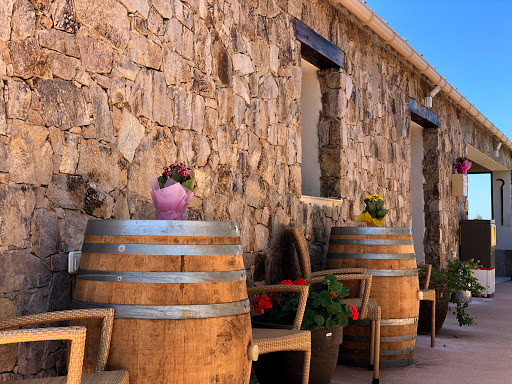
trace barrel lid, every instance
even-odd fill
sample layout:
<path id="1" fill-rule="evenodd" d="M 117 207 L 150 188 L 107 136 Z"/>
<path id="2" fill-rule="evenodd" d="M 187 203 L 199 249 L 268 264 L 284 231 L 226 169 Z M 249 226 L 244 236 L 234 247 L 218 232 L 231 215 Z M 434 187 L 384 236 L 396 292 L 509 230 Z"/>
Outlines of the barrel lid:
<path id="1" fill-rule="evenodd" d="M 411 229 L 408 227 L 331 227 L 331 235 L 411 235 Z"/>
<path id="2" fill-rule="evenodd" d="M 240 237 L 240 230 L 237 222 L 229 221 L 200 221 L 178 220 L 89 220 L 87 224 L 86 234 L 91 235 L 154 236 L 190 236 L 199 237 L 203 236 L 208 237 Z"/>

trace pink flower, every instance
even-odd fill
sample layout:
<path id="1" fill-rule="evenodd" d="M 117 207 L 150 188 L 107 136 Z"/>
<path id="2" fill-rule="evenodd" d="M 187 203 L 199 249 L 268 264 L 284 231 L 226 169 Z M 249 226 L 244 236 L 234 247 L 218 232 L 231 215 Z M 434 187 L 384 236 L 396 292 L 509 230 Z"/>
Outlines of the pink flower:
<path id="1" fill-rule="evenodd" d="M 187 177 L 191 176 L 190 175 L 190 173 L 188 169 L 186 168 L 180 168 L 178 172 L 179 172 L 180 176 Z"/>
<path id="2" fill-rule="evenodd" d="M 484 297 L 487 297 L 487 293 L 484 293 Z"/>

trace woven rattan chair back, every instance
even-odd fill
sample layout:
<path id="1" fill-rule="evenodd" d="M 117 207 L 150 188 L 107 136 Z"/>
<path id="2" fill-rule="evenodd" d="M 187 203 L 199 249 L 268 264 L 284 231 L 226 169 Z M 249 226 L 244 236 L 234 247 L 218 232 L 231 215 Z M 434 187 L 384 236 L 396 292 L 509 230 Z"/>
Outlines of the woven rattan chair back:
<path id="1" fill-rule="evenodd" d="M 302 384 L 308 384 L 309 378 L 311 351 L 311 332 L 306 330 L 300 330 L 301 327 L 309 293 L 309 286 L 289 285 L 268 285 L 266 286 L 261 286 L 248 289 L 248 294 L 253 295 L 265 293 L 276 293 L 280 292 L 289 293 L 300 293 L 298 306 L 292 329 L 279 329 L 253 328 L 253 342 L 259 347 L 259 354 L 263 354 L 282 351 L 304 351 L 304 360 L 302 376 Z"/>
<path id="2" fill-rule="evenodd" d="M 60 311 L 36 314 L 19 317 L 0 321 L 0 331 L 15 328 L 38 324 L 42 324 L 52 322 L 68 321 L 86 319 L 102 319 L 102 326 L 98 354 L 95 368 L 95 372 L 104 372 L 107 361 L 110 347 L 114 315 L 114 310 L 110 308 L 99 308 L 97 309 L 87 309 Z"/>
<path id="3" fill-rule="evenodd" d="M 298 228 L 288 228 L 284 231 L 292 236 L 293 241 L 298 257 L 299 264 L 301 272 L 303 278 L 307 280 L 312 276 L 310 259 L 307 241 L 303 233 L 302 229 Z"/>
<path id="4" fill-rule="evenodd" d="M 6 344 L 24 342 L 42 341 L 71 340 L 70 353 L 70 361 L 68 367 L 67 384 L 81 384 L 82 363 L 84 354 L 86 331 L 86 327 L 59 327 L 57 328 L 27 329 L 4 331 L 0 332 L 0 344 Z"/>
<path id="5" fill-rule="evenodd" d="M 71 352 L 69 356 L 68 373 L 67 377 L 58 377 L 22 380 L 28 384 L 129 384 L 128 371 L 116 371 L 104 372 L 108 357 L 114 317 L 114 310 L 107 308 L 103 309 L 88 309 L 50 312 L 19 317 L 0 321 L 0 344 L 30 341 L 57 340 L 71 340 Z M 8 330 L 9 329 L 44 323 L 77 320 L 84 319 L 102 319 L 102 325 L 99 349 L 94 373 L 81 376 L 82 371 L 86 333 L 86 327 L 67 327 L 32 329 Z"/>

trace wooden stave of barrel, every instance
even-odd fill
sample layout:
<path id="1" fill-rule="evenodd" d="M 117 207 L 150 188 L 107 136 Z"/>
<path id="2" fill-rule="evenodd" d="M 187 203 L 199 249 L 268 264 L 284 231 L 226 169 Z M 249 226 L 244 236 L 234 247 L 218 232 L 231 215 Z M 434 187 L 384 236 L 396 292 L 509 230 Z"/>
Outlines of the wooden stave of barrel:
<path id="1" fill-rule="evenodd" d="M 74 308 L 114 307 L 116 314 L 107 369 L 125 369 L 130 372 L 130 381 L 143 384 L 217 382 L 236 384 L 249 382 L 251 363 L 247 357 L 247 348 L 252 342 L 250 312 L 238 225 L 232 222 L 180 221 L 93 220 L 88 222 L 79 270 L 73 296 Z M 80 321 L 88 328 L 85 364 L 92 370 L 96 358 L 100 321 Z"/>
<path id="2" fill-rule="evenodd" d="M 373 227 L 332 227 L 327 259 L 327 268 L 360 267 L 368 267 L 368 273 L 373 275 L 371 295 L 382 309 L 381 331 L 380 366 L 384 368 L 389 367 L 405 366 L 412 363 L 416 340 L 419 305 L 418 295 L 419 287 L 412 235 L 409 228 Z M 370 322 L 362 320 L 350 323 L 344 330 L 344 342 L 340 349 L 340 362 L 349 365 L 367 367 L 369 359 Z M 352 292 L 358 292 L 358 287 L 353 284 L 348 284 Z M 397 305 L 397 296 L 402 298 Z"/>

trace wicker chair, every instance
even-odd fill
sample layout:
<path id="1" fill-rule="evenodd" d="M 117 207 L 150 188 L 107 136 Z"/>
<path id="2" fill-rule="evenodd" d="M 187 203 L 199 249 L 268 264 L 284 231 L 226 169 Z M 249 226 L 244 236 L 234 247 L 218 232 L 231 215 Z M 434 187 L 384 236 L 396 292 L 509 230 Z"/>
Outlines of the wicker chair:
<path id="1" fill-rule="evenodd" d="M 259 354 L 283 351 L 304 351 L 304 358 L 302 384 L 309 384 L 309 377 L 311 353 L 311 332 L 306 330 L 300 330 L 307 301 L 309 290 L 309 286 L 287 285 L 268 285 L 248 289 L 248 295 L 254 295 L 263 293 L 290 292 L 300 293 L 299 302 L 295 319 L 292 329 L 279 329 L 253 328 L 253 343 L 257 345 Z"/>
<path id="2" fill-rule="evenodd" d="M 288 228 L 284 231 L 291 235 L 296 250 L 298 255 L 298 259 L 302 277 L 307 281 L 312 278 L 316 277 L 325 276 L 329 274 L 340 274 L 351 273 L 366 274 L 367 268 L 351 268 L 331 269 L 312 272 L 308 246 L 301 228 Z M 363 284 L 361 287 L 361 294 L 364 289 Z"/>
<path id="3" fill-rule="evenodd" d="M 379 380 L 380 346 L 380 332 L 381 310 L 374 299 L 369 297 L 371 289 L 372 276 L 367 274 L 367 268 L 353 268 L 331 269 L 314 272 L 311 271 L 311 266 L 309 252 L 307 242 L 301 229 L 299 228 L 289 228 L 284 231 L 291 234 L 298 255 L 299 263 L 302 275 L 308 284 L 318 283 L 322 281 L 325 275 L 334 274 L 339 281 L 360 280 L 360 290 L 358 298 L 347 299 L 343 299 L 344 303 L 353 305 L 359 311 L 359 318 L 356 322 L 362 320 L 370 320 L 371 324 L 370 334 L 369 357 L 369 370 L 373 370 L 373 378 L 372 383 L 377 384 Z"/>
<path id="4" fill-rule="evenodd" d="M 32 341 L 59 340 L 71 340 L 71 352 L 69 357 L 68 372 L 67 377 L 58 377 L 23 380 L 27 383 L 36 384 L 129 384 L 128 371 L 114 371 L 104 372 L 109 352 L 114 314 L 114 309 L 85 309 L 83 310 L 71 310 L 36 314 L 0 321 L 0 344 L 14 343 Z M 27 329 L 4 331 L 8 329 L 38 324 L 82 319 L 103 319 L 100 345 L 94 373 L 82 375 L 82 369 L 86 332 L 85 327 L 59 327 L 32 329 Z"/>
<path id="5" fill-rule="evenodd" d="M 432 266 L 429 264 L 419 264 L 418 268 L 426 269 L 426 277 L 424 287 L 419 290 L 419 296 L 420 300 L 427 301 L 432 301 L 431 324 L 431 348 L 435 347 L 435 314 L 436 298 L 436 294 L 434 289 L 428 289 L 430 281 L 431 271 Z"/>

